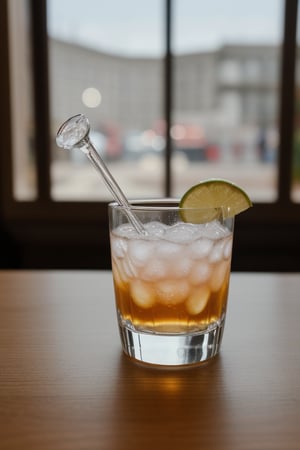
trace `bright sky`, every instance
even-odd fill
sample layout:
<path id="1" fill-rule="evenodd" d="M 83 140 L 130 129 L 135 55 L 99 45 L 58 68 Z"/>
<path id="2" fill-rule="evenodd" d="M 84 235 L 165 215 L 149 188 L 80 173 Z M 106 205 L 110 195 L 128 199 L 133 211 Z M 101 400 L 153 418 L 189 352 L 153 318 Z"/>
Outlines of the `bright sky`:
<path id="1" fill-rule="evenodd" d="M 85 45 L 104 50 L 132 55 L 155 56 L 163 54 L 164 50 L 162 44 L 165 0 L 48 0 L 49 21 L 48 26 L 50 35 L 70 41 L 80 42 Z M 204 50 L 215 48 L 225 43 L 246 43 L 277 44 L 281 42 L 283 15 L 283 0 L 253 0 L 249 1 L 235 0 L 174 0 L 173 14 L 174 20 L 173 39 L 173 49 L 178 52 Z"/>

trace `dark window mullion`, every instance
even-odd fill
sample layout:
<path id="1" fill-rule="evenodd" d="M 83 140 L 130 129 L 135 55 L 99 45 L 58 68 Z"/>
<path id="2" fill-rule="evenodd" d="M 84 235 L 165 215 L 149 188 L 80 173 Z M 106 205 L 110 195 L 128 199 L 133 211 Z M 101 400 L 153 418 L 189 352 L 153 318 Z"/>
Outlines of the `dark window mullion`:
<path id="1" fill-rule="evenodd" d="M 170 130 L 172 122 L 172 81 L 173 77 L 172 68 L 172 60 L 173 60 L 171 48 L 172 30 L 172 0 L 165 0 L 165 45 L 166 51 L 164 65 L 164 111 L 166 128 L 165 167 L 165 195 L 170 197 L 171 191 L 171 161 L 172 143 L 170 134 Z"/>
<path id="2" fill-rule="evenodd" d="M 35 134 L 35 142 L 37 173 L 38 201 L 45 202 L 50 201 L 50 165 L 49 112 L 49 86 L 48 63 L 47 21 L 47 7 L 46 0 L 31 0 L 31 13 L 33 65 L 34 100 Z"/>
<path id="3" fill-rule="evenodd" d="M 296 56 L 296 40 L 297 18 L 297 6 L 298 0 L 285 0 L 284 25 L 284 31 L 282 51 L 282 64 L 281 75 L 280 98 L 280 144 L 279 163 L 278 200 L 280 204 L 286 204 L 290 202 L 290 196 L 292 169 L 293 129 L 294 105 L 295 60 Z"/>
<path id="4" fill-rule="evenodd" d="M 1 94 L 0 112 L 2 137 L 1 135 L 2 149 L 0 156 L 0 163 L 1 185 L 0 192 L 1 196 L 0 201 L 0 221 L 1 223 L 2 210 L 4 210 L 4 203 L 10 202 L 13 197 L 13 161 L 12 152 L 11 129 L 11 120 L 10 87 L 10 82 L 9 73 L 10 69 L 9 60 L 9 42 L 8 19 L 8 0 L 0 2 L 0 28 L 1 32 L 0 47 L 1 68 L 0 75 Z"/>

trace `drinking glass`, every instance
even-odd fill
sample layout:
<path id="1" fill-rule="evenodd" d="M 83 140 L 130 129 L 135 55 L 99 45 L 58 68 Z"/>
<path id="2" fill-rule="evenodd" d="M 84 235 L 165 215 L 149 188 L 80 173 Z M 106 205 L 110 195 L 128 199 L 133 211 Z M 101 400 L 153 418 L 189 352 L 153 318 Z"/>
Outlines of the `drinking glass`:
<path id="1" fill-rule="evenodd" d="M 130 201 L 132 212 L 143 225 L 145 232 L 140 234 L 130 222 L 126 209 L 115 202 L 109 204 L 110 244 L 116 307 L 120 334 L 123 350 L 132 359 L 143 363 L 164 366 L 180 366 L 200 364 L 215 356 L 219 352 L 225 322 L 230 273 L 234 220 L 225 208 L 197 208 L 185 210 L 179 207 L 178 200 L 170 199 L 148 200 Z M 188 218 L 196 219 L 199 223 L 189 223 Z"/>

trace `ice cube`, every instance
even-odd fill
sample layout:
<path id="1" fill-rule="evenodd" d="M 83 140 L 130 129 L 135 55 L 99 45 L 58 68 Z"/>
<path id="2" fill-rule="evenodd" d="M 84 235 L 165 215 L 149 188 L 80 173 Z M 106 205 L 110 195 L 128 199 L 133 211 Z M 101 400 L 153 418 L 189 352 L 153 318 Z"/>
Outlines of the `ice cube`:
<path id="1" fill-rule="evenodd" d="M 127 250 L 127 243 L 125 239 L 118 238 L 116 237 L 112 237 L 111 242 L 111 251 L 114 256 L 118 258 L 123 258 Z"/>
<path id="2" fill-rule="evenodd" d="M 228 261 L 221 261 L 220 263 L 216 264 L 212 272 L 212 275 L 210 281 L 210 285 L 212 292 L 216 292 L 220 289 L 227 278 L 230 269 L 230 265 Z"/>
<path id="3" fill-rule="evenodd" d="M 223 251 L 223 255 L 225 259 L 229 259 L 231 257 L 232 249 L 232 239 L 231 237 L 226 240 Z"/>
<path id="4" fill-rule="evenodd" d="M 221 241 L 216 241 L 210 253 L 209 257 L 209 261 L 212 263 L 216 263 L 222 260 L 223 259 L 223 255 L 225 242 L 224 240 L 219 240 Z"/>
<path id="5" fill-rule="evenodd" d="M 113 274 L 115 281 L 118 285 L 128 282 L 129 278 L 126 272 L 123 267 L 123 261 L 122 259 L 118 259 L 113 257 L 112 260 L 112 268 Z"/>
<path id="6" fill-rule="evenodd" d="M 219 239 L 229 234 L 229 230 L 220 223 L 220 222 L 216 220 L 209 223 L 205 224 L 204 229 L 204 235 L 209 238 L 214 239 Z"/>
<path id="7" fill-rule="evenodd" d="M 129 258 L 123 258 L 121 261 L 122 273 L 123 273 L 126 280 L 133 278 L 137 276 L 137 271 L 136 269 Z"/>
<path id="8" fill-rule="evenodd" d="M 120 271 L 118 264 L 118 261 L 113 256 L 112 261 L 112 267 L 113 277 L 116 284 L 116 285 L 120 286 L 122 285 L 124 280 L 123 280 L 121 276 Z"/>
<path id="9" fill-rule="evenodd" d="M 156 284 L 156 291 L 158 298 L 160 302 L 169 306 L 175 305 L 182 302 L 186 299 L 189 294 L 189 283 L 185 280 L 178 280 L 164 280 Z"/>
<path id="10" fill-rule="evenodd" d="M 196 259 L 201 258 L 205 258 L 210 252 L 213 246 L 213 242 L 209 239 L 203 238 L 201 238 L 190 244 L 188 250 L 192 258 Z"/>
<path id="11" fill-rule="evenodd" d="M 141 267 L 145 265 L 150 257 L 153 253 L 154 249 L 154 245 L 152 241 L 138 240 L 130 240 L 128 243 L 128 255 L 130 259 L 134 266 L 139 267 Z"/>
<path id="12" fill-rule="evenodd" d="M 113 231 L 113 235 L 118 235 L 116 236 L 123 237 L 132 238 L 136 237 L 138 238 L 140 236 L 134 227 L 130 224 L 126 223 L 119 226 L 115 229 Z"/>
<path id="13" fill-rule="evenodd" d="M 166 240 L 177 243 L 186 243 L 190 242 L 195 239 L 194 238 L 196 230 L 195 226 L 193 224 L 183 223 L 178 223 L 166 229 L 164 236 Z"/>
<path id="14" fill-rule="evenodd" d="M 166 277 L 168 272 L 168 267 L 166 263 L 164 261 L 157 259 L 154 257 L 144 266 L 140 272 L 140 276 L 143 280 L 150 281 L 157 281 L 162 279 Z"/>
<path id="15" fill-rule="evenodd" d="M 178 258 L 172 261 L 169 268 L 169 272 L 172 276 L 180 278 L 181 277 L 187 277 L 189 274 L 192 267 L 192 265 L 193 261 L 189 258 L 185 256 L 179 256 Z"/>
<path id="16" fill-rule="evenodd" d="M 146 230 L 149 234 L 151 236 L 157 237 L 161 237 L 164 233 L 166 228 L 168 226 L 160 222 L 155 221 L 145 224 L 144 226 Z"/>
<path id="17" fill-rule="evenodd" d="M 210 291 L 208 287 L 206 286 L 200 286 L 194 290 L 190 295 L 186 303 L 186 307 L 188 312 L 193 315 L 199 314 L 205 307 L 208 301 L 210 295 Z"/>
<path id="18" fill-rule="evenodd" d="M 191 272 L 190 276 L 190 280 L 193 285 L 196 285 L 204 283 L 208 280 L 211 274 L 212 269 L 210 265 L 206 260 L 202 260 L 194 265 Z"/>
<path id="19" fill-rule="evenodd" d="M 134 303 L 138 306 L 142 308 L 150 308 L 155 302 L 155 295 L 152 286 L 147 283 L 137 279 L 130 282 L 130 294 Z"/>
<path id="20" fill-rule="evenodd" d="M 174 258 L 178 258 L 182 252 L 182 245 L 167 241 L 160 241 L 159 245 L 156 250 L 156 254 L 158 258 L 171 258 L 171 260 Z"/>

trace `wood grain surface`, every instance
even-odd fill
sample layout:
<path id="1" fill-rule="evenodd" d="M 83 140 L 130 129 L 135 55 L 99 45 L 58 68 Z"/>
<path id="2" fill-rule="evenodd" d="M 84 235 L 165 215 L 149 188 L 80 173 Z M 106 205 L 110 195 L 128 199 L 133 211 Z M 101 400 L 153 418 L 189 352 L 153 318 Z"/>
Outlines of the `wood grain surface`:
<path id="1" fill-rule="evenodd" d="M 300 342 L 299 331 L 300 309 L 300 278 L 298 274 L 232 274 L 228 314 L 221 354 L 208 364 L 192 369 L 156 369 L 137 365 L 122 355 L 117 328 L 110 272 L 68 271 L 1 271 L 0 276 L 0 450 L 135 450 L 220 449 L 279 450 L 300 449 Z"/>

